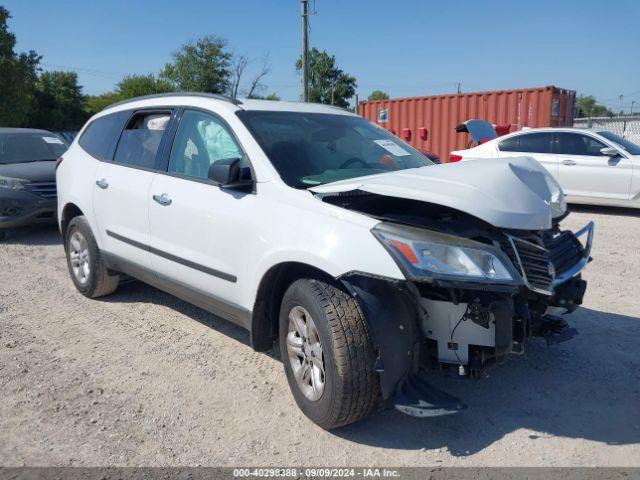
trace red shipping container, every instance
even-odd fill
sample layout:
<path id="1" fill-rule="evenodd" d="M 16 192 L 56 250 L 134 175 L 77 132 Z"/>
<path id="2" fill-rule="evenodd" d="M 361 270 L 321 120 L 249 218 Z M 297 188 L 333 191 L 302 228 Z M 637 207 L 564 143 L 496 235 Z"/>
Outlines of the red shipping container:
<path id="1" fill-rule="evenodd" d="M 407 131 L 412 132 L 428 132 L 428 135 L 412 135 L 406 140 L 416 148 L 436 153 L 442 162 L 448 162 L 450 151 L 467 148 L 470 139 L 468 134 L 455 132 L 455 126 L 469 119 L 482 119 L 494 124 L 511 124 L 511 132 L 526 127 L 570 126 L 573 124 L 575 91 L 549 86 L 540 88 L 453 94 L 359 102 L 358 113 L 364 117 L 395 133 Z"/>

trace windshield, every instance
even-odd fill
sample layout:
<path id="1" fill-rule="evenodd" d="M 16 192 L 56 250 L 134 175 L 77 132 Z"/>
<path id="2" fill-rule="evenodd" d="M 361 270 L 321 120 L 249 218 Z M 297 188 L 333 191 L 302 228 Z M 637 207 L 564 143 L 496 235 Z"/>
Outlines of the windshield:
<path id="1" fill-rule="evenodd" d="M 53 134 L 41 133 L 0 133 L 0 164 L 19 163 L 47 160 L 55 160 L 67 150 L 67 145 L 58 137 Z"/>
<path id="2" fill-rule="evenodd" d="M 613 133 L 608 131 L 599 131 L 598 134 L 606 138 L 612 142 L 615 143 L 632 155 L 640 155 L 640 146 Z"/>
<path id="3" fill-rule="evenodd" d="M 293 188 L 306 188 L 341 180 L 386 172 L 434 165 L 427 157 L 384 129 L 360 117 L 346 115 L 297 112 L 242 111 L 237 114 L 256 139 L 284 181 Z"/>

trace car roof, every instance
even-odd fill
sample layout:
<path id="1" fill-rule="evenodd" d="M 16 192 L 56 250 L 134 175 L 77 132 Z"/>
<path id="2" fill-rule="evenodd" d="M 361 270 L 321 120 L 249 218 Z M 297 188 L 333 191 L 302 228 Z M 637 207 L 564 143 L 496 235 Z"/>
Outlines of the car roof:
<path id="1" fill-rule="evenodd" d="M 220 108 L 226 108 L 232 111 L 246 110 L 251 111 L 270 111 L 323 113 L 345 115 L 356 115 L 346 110 L 335 106 L 310 103 L 263 100 L 249 99 L 234 99 L 220 95 L 214 94 L 191 92 L 175 92 L 131 98 L 111 105 L 105 108 L 98 116 L 108 113 L 135 108 L 146 108 L 158 106 L 199 106 L 205 108 L 213 106 Z"/>
<path id="2" fill-rule="evenodd" d="M 53 133 L 46 130 L 39 129 L 23 128 L 14 128 L 0 127 L 0 134 L 31 134 L 36 133 L 43 134 L 47 134 L 51 135 Z"/>
<path id="3" fill-rule="evenodd" d="M 559 131 L 578 132 L 582 133 L 587 132 L 596 133 L 604 129 L 596 129 L 584 127 L 535 127 L 537 128 L 524 127 L 523 129 L 512 132 L 508 135 L 511 135 L 520 133 L 535 132 L 557 132 Z"/>

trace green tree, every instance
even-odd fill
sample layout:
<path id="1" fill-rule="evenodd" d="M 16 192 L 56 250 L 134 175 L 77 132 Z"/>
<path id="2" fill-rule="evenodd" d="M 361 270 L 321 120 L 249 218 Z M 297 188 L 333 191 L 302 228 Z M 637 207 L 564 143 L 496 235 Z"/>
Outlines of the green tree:
<path id="1" fill-rule="evenodd" d="M 144 75 L 133 74 L 125 77 L 118 83 L 114 91 L 88 97 L 85 102 L 85 112 L 87 116 L 91 116 L 99 112 L 113 103 L 135 97 L 174 91 L 173 86 L 166 80 L 159 78 L 152 74 Z"/>
<path id="2" fill-rule="evenodd" d="M 374 101 L 383 100 L 389 99 L 389 95 L 387 93 L 380 90 L 374 90 L 368 97 L 369 102 L 370 101 Z"/>
<path id="3" fill-rule="evenodd" d="M 173 54 L 173 61 L 165 65 L 161 75 L 161 79 L 168 81 L 174 89 L 184 91 L 196 91 L 222 94 L 229 91 L 229 85 L 231 73 L 231 63 L 232 55 L 226 50 L 227 46 L 226 40 L 210 35 L 196 41 L 185 44 L 178 51 Z"/>
<path id="4" fill-rule="evenodd" d="M 118 84 L 116 90 L 120 97 L 120 99 L 125 99 L 147 95 L 170 92 L 174 90 L 171 84 L 167 80 L 156 78 L 153 74 L 143 75 L 134 74 L 124 77 Z"/>
<path id="5" fill-rule="evenodd" d="M 330 55 L 324 50 L 321 52 L 313 47 L 309 52 L 309 98 L 311 102 L 336 105 L 345 108 L 349 106 L 348 100 L 354 96 L 357 85 L 356 78 L 346 73 L 336 66 L 336 60 L 334 55 Z M 296 63 L 296 68 L 299 73 L 302 69 L 302 59 L 300 58 Z"/>
<path id="6" fill-rule="evenodd" d="M 586 117 L 610 116 L 614 113 L 607 107 L 598 103 L 595 97 L 581 95 L 575 99 L 575 118 Z"/>
<path id="7" fill-rule="evenodd" d="M 79 129 L 87 118 L 84 109 L 84 97 L 75 72 L 51 71 L 42 73 L 37 81 L 34 96 L 33 107 L 30 113 L 28 123 L 32 128 L 40 128 L 57 131 L 74 130 Z"/>
<path id="8" fill-rule="evenodd" d="M 279 101 L 280 97 L 274 92 L 271 93 L 265 96 L 263 96 L 256 94 L 252 94 L 247 96 L 248 99 L 259 99 L 264 100 Z"/>
<path id="9" fill-rule="evenodd" d="M 31 108 L 39 64 L 41 57 L 33 51 L 17 54 L 14 50 L 16 42 L 15 35 L 9 32 L 7 22 L 11 17 L 8 10 L 0 5 L 0 126 L 24 126 Z"/>
<path id="10" fill-rule="evenodd" d="M 90 96 L 86 98 L 85 105 L 84 107 L 87 118 L 92 116 L 97 113 L 101 111 L 108 106 L 121 100 L 120 95 L 116 91 L 112 92 L 108 92 L 103 94 Z"/>

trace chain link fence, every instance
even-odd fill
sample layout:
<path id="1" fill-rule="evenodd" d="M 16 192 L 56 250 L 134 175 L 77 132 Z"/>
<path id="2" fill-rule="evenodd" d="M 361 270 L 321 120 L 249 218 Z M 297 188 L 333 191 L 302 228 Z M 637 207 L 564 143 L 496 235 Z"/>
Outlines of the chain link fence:
<path id="1" fill-rule="evenodd" d="M 574 119 L 573 127 L 579 127 L 606 130 L 616 134 L 636 144 L 640 145 L 640 116 L 619 116 L 617 117 L 603 117 L 581 118 Z"/>

